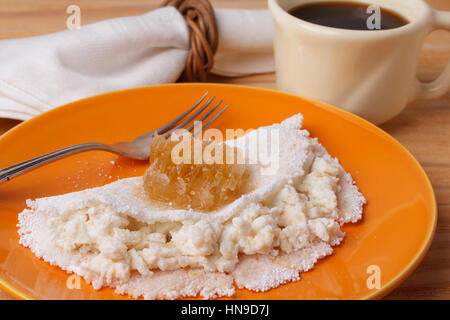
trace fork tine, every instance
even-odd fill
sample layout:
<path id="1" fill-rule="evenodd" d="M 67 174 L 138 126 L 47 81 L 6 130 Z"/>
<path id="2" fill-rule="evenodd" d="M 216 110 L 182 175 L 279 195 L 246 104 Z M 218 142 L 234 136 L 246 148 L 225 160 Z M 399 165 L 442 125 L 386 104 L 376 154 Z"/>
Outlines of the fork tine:
<path id="1" fill-rule="evenodd" d="M 187 130 L 190 131 L 192 131 L 193 130 L 195 126 L 195 121 L 202 121 L 206 119 L 222 102 L 222 100 L 221 99 L 218 103 L 205 114 L 197 120 L 194 121 L 194 123 L 189 126 Z"/>
<path id="2" fill-rule="evenodd" d="M 212 102 L 215 97 L 215 96 L 211 98 L 204 104 L 204 105 L 190 116 L 182 122 L 176 126 L 164 133 L 164 137 L 166 137 L 167 138 L 172 132 L 183 127 L 190 122 L 195 120 L 196 117 Z"/>
<path id="3" fill-rule="evenodd" d="M 166 132 L 167 130 L 171 128 L 184 118 L 198 106 L 205 98 L 208 94 L 208 92 L 206 92 L 194 105 L 181 115 L 175 119 L 161 127 L 155 130 L 158 134 L 162 134 Z"/>
<path id="4" fill-rule="evenodd" d="M 204 129 L 206 128 L 220 116 L 229 106 L 229 104 L 228 104 L 224 107 L 216 114 L 204 125 L 203 124 L 202 129 Z M 194 138 L 198 133 L 200 133 L 200 130 L 198 130 L 193 133 Z M 192 128 L 192 129 L 188 131 L 190 131 L 195 128 Z"/>

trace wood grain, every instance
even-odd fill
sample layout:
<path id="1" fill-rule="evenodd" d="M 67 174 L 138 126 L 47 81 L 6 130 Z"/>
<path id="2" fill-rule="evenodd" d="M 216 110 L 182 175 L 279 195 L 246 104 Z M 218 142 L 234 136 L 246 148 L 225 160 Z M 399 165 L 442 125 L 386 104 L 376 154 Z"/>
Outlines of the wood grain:
<path id="1" fill-rule="evenodd" d="M 439 217 L 436 235 L 430 250 L 419 267 L 402 285 L 389 295 L 386 299 L 450 299 L 450 92 L 440 98 L 427 101 L 418 101 L 410 105 L 398 116 L 381 127 L 406 147 L 420 162 L 429 176 L 435 190 L 439 209 Z M 162 2 L 147 0 L 0 0 L 0 39 L 23 37 L 48 33 L 64 29 L 67 16 L 65 12 L 67 5 L 78 4 L 82 10 L 82 23 L 85 24 L 113 17 L 142 14 L 158 6 Z M 435 31 L 426 39 L 420 59 L 418 75 L 421 80 L 429 81 L 437 77 L 444 67 L 450 57 L 450 33 L 443 31 Z M 230 79 L 211 75 L 208 81 L 230 83 L 276 89 L 274 73 Z M 266 0 L 212 0 L 213 5 L 217 7 L 261 9 L 266 7 Z M 427 0 L 433 7 L 443 10 L 450 10 L 450 0 Z M 18 121 L 0 119 L 0 135 L 16 125 Z M 6 293 L 0 291 L 0 299 L 11 299 Z"/>

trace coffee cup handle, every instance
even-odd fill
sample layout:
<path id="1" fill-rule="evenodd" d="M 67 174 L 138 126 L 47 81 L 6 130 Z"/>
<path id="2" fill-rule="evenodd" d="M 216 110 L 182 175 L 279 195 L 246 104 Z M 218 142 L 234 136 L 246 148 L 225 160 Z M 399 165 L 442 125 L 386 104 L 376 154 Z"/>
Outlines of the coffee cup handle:
<path id="1" fill-rule="evenodd" d="M 445 94 L 449 90 L 450 86 L 450 60 L 445 69 L 441 75 L 435 80 L 429 83 L 425 83 L 418 81 L 417 82 L 416 96 L 414 97 L 417 99 L 430 99 L 439 97 Z M 437 10 L 433 10 L 434 27 L 433 30 L 442 29 L 450 31 L 450 12 L 439 11 Z"/>

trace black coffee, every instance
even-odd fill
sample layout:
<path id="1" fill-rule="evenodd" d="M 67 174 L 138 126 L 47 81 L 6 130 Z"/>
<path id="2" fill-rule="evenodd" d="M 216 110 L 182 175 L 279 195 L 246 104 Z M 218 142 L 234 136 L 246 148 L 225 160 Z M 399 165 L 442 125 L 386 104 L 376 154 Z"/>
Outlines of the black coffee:
<path id="1" fill-rule="evenodd" d="M 394 12 L 380 7 L 379 25 L 370 24 L 369 28 L 367 21 L 374 13 L 367 13 L 368 4 L 342 1 L 334 2 L 321 2 L 298 6 L 288 11 L 290 14 L 298 18 L 316 24 L 336 28 L 358 30 L 381 30 L 397 28 L 405 25 L 409 23 L 405 18 Z M 370 20 L 373 22 L 378 20 Z"/>

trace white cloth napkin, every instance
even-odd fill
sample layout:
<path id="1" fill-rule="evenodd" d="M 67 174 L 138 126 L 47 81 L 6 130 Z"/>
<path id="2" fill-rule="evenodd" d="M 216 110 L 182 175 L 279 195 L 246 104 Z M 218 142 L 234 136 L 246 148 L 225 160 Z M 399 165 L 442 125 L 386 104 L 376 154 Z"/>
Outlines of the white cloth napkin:
<path id="1" fill-rule="evenodd" d="M 49 109 L 86 97 L 106 92 L 142 86 L 173 82 L 177 80 L 183 71 L 189 46 L 189 29 L 182 15 L 174 7 L 165 7 L 140 16 L 117 18 L 83 26 L 79 29 L 67 30 L 51 34 L 21 39 L 0 40 L 0 117 L 27 120 Z M 219 37 L 219 46 L 215 58 L 214 73 L 227 76 L 236 76 L 274 71 L 272 48 L 273 29 L 270 16 L 267 10 L 244 10 L 216 9 Z"/>

